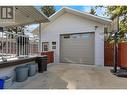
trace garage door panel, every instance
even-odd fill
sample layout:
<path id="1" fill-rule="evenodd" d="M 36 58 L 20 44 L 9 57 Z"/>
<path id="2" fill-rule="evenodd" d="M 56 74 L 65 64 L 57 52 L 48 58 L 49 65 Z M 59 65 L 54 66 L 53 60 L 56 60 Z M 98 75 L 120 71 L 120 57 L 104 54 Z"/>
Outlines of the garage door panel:
<path id="1" fill-rule="evenodd" d="M 94 38 L 92 33 L 88 33 L 90 34 L 77 34 L 69 35 L 69 37 L 68 38 L 64 38 L 64 36 L 61 36 L 61 49 L 60 53 L 61 51 L 60 55 L 61 53 L 60 58 L 61 62 L 70 63 L 75 63 L 90 64 L 94 64 L 94 45 L 93 47 L 94 43 Z"/>
<path id="2" fill-rule="evenodd" d="M 82 57 L 81 59 L 71 58 L 73 57 L 68 58 L 70 57 L 66 57 L 62 59 L 62 62 L 65 63 L 75 63 L 79 64 L 80 63 L 84 64 L 88 64 L 89 60 L 88 59 L 86 60 L 82 60 Z M 85 57 L 85 59 L 86 59 L 86 58 Z"/>

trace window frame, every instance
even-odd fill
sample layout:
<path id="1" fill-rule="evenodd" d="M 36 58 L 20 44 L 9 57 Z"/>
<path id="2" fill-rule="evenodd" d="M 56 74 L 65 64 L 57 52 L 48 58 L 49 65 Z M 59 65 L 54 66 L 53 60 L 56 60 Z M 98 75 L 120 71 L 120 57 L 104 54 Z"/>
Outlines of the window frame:
<path id="1" fill-rule="evenodd" d="M 42 42 L 42 51 L 44 52 L 49 51 L 49 42 Z M 44 45 L 47 45 L 47 49 L 46 51 Z"/>

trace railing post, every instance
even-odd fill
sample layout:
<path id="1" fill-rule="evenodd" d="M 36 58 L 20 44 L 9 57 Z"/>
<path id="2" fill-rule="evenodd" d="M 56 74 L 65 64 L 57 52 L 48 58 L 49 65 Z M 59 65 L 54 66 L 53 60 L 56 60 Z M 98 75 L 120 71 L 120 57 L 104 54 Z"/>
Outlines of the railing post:
<path id="1" fill-rule="evenodd" d="M 42 27 L 40 22 L 39 27 L 39 54 L 40 54 L 42 50 L 41 51 L 42 47 L 41 49 L 42 46 L 41 37 L 41 27 Z"/>
<path id="2" fill-rule="evenodd" d="M 19 35 L 14 33 L 6 32 L 1 32 L 0 35 L 1 33 L 0 38 L 0 45 L 1 43 L 0 50 L 0 60 L 1 62 L 2 58 L 8 59 L 16 57 L 21 57 L 19 56 L 23 57 L 21 56 L 25 57 L 30 54 L 31 55 L 35 55 L 36 49 L 35 45 L 37 44 L 37 46 L 38 44 L 40 49 L 39 49 L 41 52 L 41 44 L 39 44 L 37 40 L 34 38 L 30 38 L 29 36 L 23 35 Z M 41 35 L 40 38 L 39 42 L 41 43 Z M 28 51 L 29 49 L 29 53 L 28 55 Z"/>

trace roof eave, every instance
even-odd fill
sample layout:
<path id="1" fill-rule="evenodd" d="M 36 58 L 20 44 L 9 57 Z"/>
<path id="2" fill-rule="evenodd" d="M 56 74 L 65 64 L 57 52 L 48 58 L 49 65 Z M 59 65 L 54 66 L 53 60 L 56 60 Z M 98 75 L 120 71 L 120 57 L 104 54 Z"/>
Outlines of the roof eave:
<path id="1" fill-rule="evenodd" d="M 49 17 L 50 21 L 54 21 L 57 17 L 60 17 L 58 16 L 63 14 L 62 13 L 66 12 L 70 13 L 70 11 L 76 12 L 75 13 L 76 15 L 81 14 L 82 14 L 83 17 L 88 16 L 86 17 L 94 21 L 105 24 L 109 24 L 113 21 L 112 20 L 101 18 L 101 17 L 90 14 L 87 13 L 87 14 L 83 12 L 76 10 L 66 7 L 64 7 L 62 8 L 58 11 Z M 91 17 L 95 19 L 94 20 L 92 19 L 91 18 Z M 86 16 L 83 16 L 84 15 Z"/>
<path id="2" fill-rule="evenodd" d="M 20 26 L 27 25 L 31 24 L 40 23 L 50 22 L 49 18 L 43 14 L 43 13 L 38 10 L 33 6 L 28 6 L 28 9 L 27 6 L 23 7 L 24 6 L 14 6 L 18 9 L 16 10 L 15 11 L 15 15 L 16 13 L 15 20 L 12 24 L 11 22 L 9 23 L 8 21 L 8 24 L 2 23 L 4 24 L 0 23 L 0 25 L 3 27 L 9 27 Z M 23 19 L 26 18 L 26 15 L 28 12 L 28 16 L 29 18 L 25 20 Z M 36 15 L 31 15 L 30 12 L 31 14 L 31 9 L 35 14 Z M 18 17 L 17 14 L 19 14 L 20 15 L 21 13 L 21 17 Z M 26 7 L 27 10 L 25 10 Z M 23 14 L 26 13 L 25 15 Z"/>

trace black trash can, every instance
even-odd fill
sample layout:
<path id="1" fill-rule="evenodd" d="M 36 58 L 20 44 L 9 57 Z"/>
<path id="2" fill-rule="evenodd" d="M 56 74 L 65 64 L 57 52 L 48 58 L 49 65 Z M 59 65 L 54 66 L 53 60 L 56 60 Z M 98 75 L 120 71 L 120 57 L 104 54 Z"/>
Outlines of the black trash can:
<path id="1" fill-rule="evenodd" d="M 35 61 L 36 61 L 37 64 L 38 62 L 38 72 L 41 73 L 48 70 L 47 69 L 48 60 L 47 56 L 42 57 L 44 56 L 40 57 L 42 56 L 38 57 L 37 57 Z"/>

